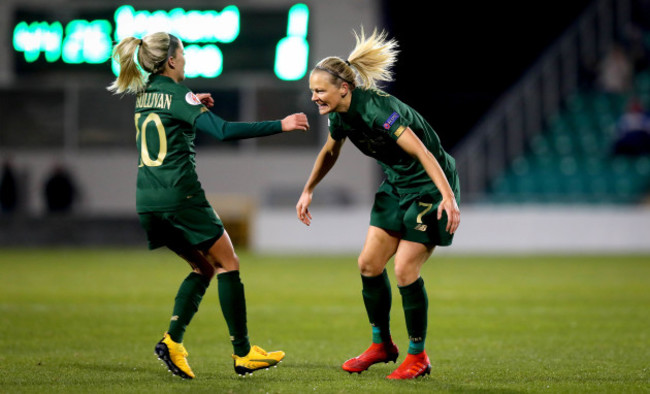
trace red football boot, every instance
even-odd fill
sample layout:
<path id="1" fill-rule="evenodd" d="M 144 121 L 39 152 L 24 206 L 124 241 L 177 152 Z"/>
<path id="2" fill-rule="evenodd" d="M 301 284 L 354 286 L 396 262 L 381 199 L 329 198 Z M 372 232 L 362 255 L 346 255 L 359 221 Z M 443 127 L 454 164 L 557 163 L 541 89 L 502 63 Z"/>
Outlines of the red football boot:
<path id="1" fill-rule="evenodd" d="M 387 376 L 387 379 L 411 379 L 430 374 L 431 368 L 430 360 L 424 351 L 416 355 L 409 354 L 397 369 Z"/>
<path id="2" fill-rule="evenodd" d="M 399 351 L 396 345 L 392 341 L 388 344 L 380 343 L 381 344 L 372 343 L 370 347 L 360 355 L 346 361 L 342 366 L 342 369 L 350 373 L 360 373 L 368 369 L 373 364 L 382 362 L 387 363 L 391 361 L 395 362 L 399 355 Z"/>

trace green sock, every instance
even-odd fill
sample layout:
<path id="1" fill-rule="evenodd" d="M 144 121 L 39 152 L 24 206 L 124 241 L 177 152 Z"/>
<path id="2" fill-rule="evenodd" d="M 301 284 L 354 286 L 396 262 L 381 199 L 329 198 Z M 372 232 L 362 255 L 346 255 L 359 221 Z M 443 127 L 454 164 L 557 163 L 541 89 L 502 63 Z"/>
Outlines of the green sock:
<path id="1" fill-rule="evenodd" d="M 247 355 L 251 348 L 248 335 L 247 327 L 246 306 L 244 290 L 243 284 L 241 283 L 239 271 L 230 271 L 217 275 L 218 283 L 218 292 L 222 311 L 228 327 L 231 341 L 236 355 L 242 357 Z"/>
<path id="2" fill-rule="evenodd" d="M 428 299 L 423 279 L 420 277 L 412 284 L 398 288 L 401 294 L 406 324 L 410 342 L 408 350 L 408 354 L 420 354 L 424 349 L 427 327 Z"/>
<path id="3" fill-rule="evenodd" d="M 391 342 L 390 327 L 390 313 L 392 301 L 392 296 L 390 284 L 385 268 L 381 275 L 373 277 L 369 277 L 361 275 L 363 288 L 362 293 L 363 298 L 370 324 L 372 325 L 372 339 L 374 343 Z"/>
<path id="4" fill-rule="evenodd" d="M 192 272 L 185 279 L 182 283 L 176 296 L 171 320 L 168 331 L 169 335 L 174 342 L 182 343 L 185 331 L 194 315 L 198 310 L 202 298 L 205 293 L 208 286 L 211 281 L 198 273 Z"/>

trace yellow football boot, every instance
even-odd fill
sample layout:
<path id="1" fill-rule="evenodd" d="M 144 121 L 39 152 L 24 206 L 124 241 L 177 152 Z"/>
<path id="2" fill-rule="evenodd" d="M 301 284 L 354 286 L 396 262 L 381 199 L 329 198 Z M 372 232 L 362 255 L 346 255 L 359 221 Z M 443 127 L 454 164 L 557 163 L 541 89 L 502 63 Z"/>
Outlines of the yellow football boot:
<path id="1" fill-rule="evenodd" d="M 182 344 L 174 342 L 166 332 L 163 338 L 155 347 L 155 355 L 157 355 L 159 360 L 163 361 L 171 373 L 186 379 L 193 379 L 195 376 L 187 362 L 188 353 Z"/>
<path id="2" fill-rule="evenodd" d="M 272 366 L 275 366 L 282 361 L 285 355 L 283 351 L 266 352 L 261 348 L 254 345 L 246 356 L 240 357 L 233 354 L 235 372 L 240 375 L 244 376 L 248 373 L 251 373 L 257 370 L 263 369 L 267 369 Z"/>

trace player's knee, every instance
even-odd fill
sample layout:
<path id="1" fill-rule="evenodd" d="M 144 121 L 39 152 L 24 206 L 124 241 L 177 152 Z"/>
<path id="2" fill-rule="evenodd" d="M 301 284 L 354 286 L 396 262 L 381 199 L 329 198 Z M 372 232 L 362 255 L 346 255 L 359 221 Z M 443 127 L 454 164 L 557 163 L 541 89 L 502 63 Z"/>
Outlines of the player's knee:
<path id="1" fill-rule="evenodd" d="M 239 270 L 240 268 L 240 263 L 239 259 L 237 255 L 233 255 L 224 265 L 224 269 L 228 271 Z"/>
<path id="2" fill-rule="evenodd" d="M 379 275 L 383 272 L 384 266 L 381 264 L 379 264 L 371 259 L 366 258 L 363 254 L 358 259 L 358 265 L 361 275 L 370 277 Z"/>
<path id="3" fill-rule="evenodd" d="M 395 276 L 398 286 L 405 286 L 414 282 L 419 276 L 419 272 L 408 265 L 404 264 L 395 264 Z"/>
<path id="4" fill-rule="evenodd" d="M 209 282 L 212 280 L 216 273 L 216 269 L 214 266 L 210 265 L 209 266 L 205 266 L 200 268 L 195 268 L 194 271 L 195 272 L 206 278 Z"/>
<path id="5" fill-rule="evenodd" d="M 233 252 L 231 255 L 218 258 L 213 258 L 214 264 L 217 268 L 220 268 L 225 271 L 230 271 L 239 270 L 240 266 L 240 262 L 238 256 Z"/>

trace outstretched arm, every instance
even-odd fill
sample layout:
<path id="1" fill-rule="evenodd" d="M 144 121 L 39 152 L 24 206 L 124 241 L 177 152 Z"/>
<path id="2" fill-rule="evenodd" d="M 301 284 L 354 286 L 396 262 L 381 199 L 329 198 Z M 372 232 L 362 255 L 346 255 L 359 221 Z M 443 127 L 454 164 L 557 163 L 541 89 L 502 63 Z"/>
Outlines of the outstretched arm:
<path id="1" fill-rule="evenodd" d="M 206 111 L 197 118 L 195 124 L 196 129 L 209 134 L 222 141 L 234 140 L 266 136 L 288 131 L 299 130 L 305 131 L 309 129 L 309 124 L 306 115 L 302 113 L 298 113 L 290 115 L 281 120 L 275 121 L 247 122 L 227 122 L 212 112 Z"/>
<path id="2" fill-rule="evenodd" d="M 407 153 L 419 161 L 440 192 L 443 198 L 438 208 L 437 217 L 439 221 L 442 217 L 442 211 L 446 212 L 448 219 L 446 230 L 451 234 L 456 231 L 460 223 L 460 211 L 456 202 L 454 194 L 444 173 L 437 160 L 434 156 L 426 147 L 414 132 L 408 127 L 397 140 L 397 144 Z"/>
<path id="3" fill-rule="evenodd" d="M 314 189 L 317 185 L 325 176 L 335 164 L 339 156 L 341 148 L 345 140 L 335 140 L 328 134 L 328 139 L 318 155 L 315 162 L 311 173 L 305 185 L 296 207 L 298 219 L 306 225 L 310 225 L 312 217 L 308 208 L 311 203 Z"/>

